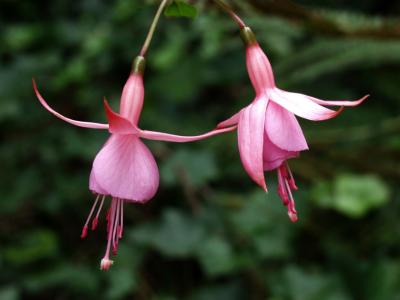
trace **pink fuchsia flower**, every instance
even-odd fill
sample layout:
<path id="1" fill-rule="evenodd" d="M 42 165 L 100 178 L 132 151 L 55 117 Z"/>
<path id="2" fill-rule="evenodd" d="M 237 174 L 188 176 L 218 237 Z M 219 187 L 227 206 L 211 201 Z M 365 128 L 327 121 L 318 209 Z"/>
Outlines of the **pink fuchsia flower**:
<path id="1" fill-rule="evenodd" d="M 240 30 L 246 46 L 246 59 L 248 72 L 253 86 L 257 95 L 252 103 L 227 120 L 219 124 L 216 128 L 225 128 L 238 124 L 238 143 L 241 160 L 246 171 L 251 178 L 267 192 L 267 187 L 265 182 L 264 171 L 277 170 L 278 178 L 278 193 L 288 210 L 289 217 L 294 223 L 298 219 L 291 190 L 297 189 L 292 173 L 288 165 L 287 160 L 298 156 L 301 151 L 308 150 L 308 145 L 295 115 L 313 121 L 321 121 L 330 119 L 335 117 L 342 111 L 344 106 L 356 106 L 362 103 L 368 96 L 356 101 L 326 101 L 302 94 L 289 92 L 279 89 L 276 85 L 271 65 L 267 57 L 259 45 L 254 35 L 249 27 L 245 27 Z M 335 111 L 322 106 L 340 106 L 339 110 Z"/>
<path id="2" fill-rule="evenodd" d="M 101 270 L 108 270 L 113 262 L 110 258 L 110 250 L 116 255 L 118 247 L 118 242 L 123 232 L 123 211 L 125 203 L 145 203 L 155 195 L 159 185 L 159 173 L 157 165 L 151 152 L 141 140 L 141 138 L 182 143 L 204 139 L 225 132 L 234 130 L 235 127 L 214 130 L 206 134 L 195 136 L 181 136 L 152 131 L 138 129 L 138 123 L 144 100 L 143 74 L 145 62 L 144 57 L 138 56 L 135 61 L 133 69 L 124 87 L 121 98 L 119 114 L 112 111 L 106 100 L 104 102 L 108 124 L 77 121 L 66 117 L 55 111 L 51 108 L 40 94 L 34 80 L 33 85 L 36 95 L 40 102 L 46 109 L 57 117 L 76 126 L 95 129 L 106 129 L 112 134 L 94 159 L 89 182 L 89 189 L 97 196 L 82 231 L 81 237 L 86 238 L 91 220 L 91 230 L 96 229 L 101 211 L 106 198 L 111 197 L 111 204 L 106 215 L 108 236 L 106 251 L 101 263 Z"/>

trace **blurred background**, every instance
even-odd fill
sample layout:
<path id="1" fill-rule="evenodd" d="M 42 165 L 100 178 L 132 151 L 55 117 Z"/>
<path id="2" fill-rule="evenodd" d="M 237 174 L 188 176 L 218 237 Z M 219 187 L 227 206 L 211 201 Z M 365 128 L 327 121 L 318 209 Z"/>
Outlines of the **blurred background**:
<path id="1" fill-rule="evenodd" d="M 276 173 L 266 174 L 270 192 L 266 195 L 249 179 L 240 162 L 235 132 L 192 144 L 146 142 L 156 157 L 161 173 L 161 184 L 157 195 L 145 206 L 127 205 L 125 211 L 125 231 L 115 263 L 109 272 L 101 272 L 98 267 L 106 245 L 104 219 L 97 230 L 81 241 L 81 229 L 94 199 L 88 188 L 88 177 L 93 159 L 109 133 L 73 127 L 57 119 L 42 108 L 33 94 L 30 78 L 35 77 L 43 95 L 56 110 L 75 119 L 106 122 L 101 97 L 106 96 L 116 108 L 134 56 L 138 53 L 159 2 L 126 0 L 32 1 L 0 0 L 0 120 L 1 127 L 0 162 L 0 299 L 100 299 L 211 300 L 260 299 L 285 300 L 400 299 L 400 204 L 399 193 L 400 165 L 400 2 L 375 0 L 333 1 L 300 0 L 295 2 L 255 0 L 230 2 L 255 32 L 273 65 L 279 87 L 325 99 L 357 99 L 366 94 L 372 95 L 362 106 L 347 110 L 334 120 L 319 123 L 300 120 L 311 149 L 290 163 L 300 189 L 295 193 L 300 221 L 292 225 L 276 192 Z M 244 50 L 234 23 L 210 2 L 198 0 L 195 4 L 199 13 L 196 19 L 163 17 L 149 53 L 145 77 L 146 97 L 140 128 L 189 135 L 207 131 L 249 103 L 254 95 L 245 67 Z"/>

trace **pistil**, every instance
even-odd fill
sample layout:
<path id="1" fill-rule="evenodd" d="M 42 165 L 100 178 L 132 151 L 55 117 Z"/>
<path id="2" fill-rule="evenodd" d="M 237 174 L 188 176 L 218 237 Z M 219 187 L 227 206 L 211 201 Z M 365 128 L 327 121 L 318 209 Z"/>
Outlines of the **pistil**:
<path id="1" fill-rule="evenodd" d="M 115 218 L 115 208 L 117 200 L 113 197 L 111 204 L 111 206 L 109 212 L 108 231 L 108 236 L 106 250 L 105 254 L 102 260 L 101 259 L 101 264 L 100 266 L 101 270 L 108 270 L 114 262 L 109 258 L 110 256 L 110 250 L 112 238 L 112 234 L 113 230 L 112 226 L 114 222 Z"/>
<path id="2" fill-rule="evenodd" d="M 120 239 L 122 238 L 123 224 L 123 206 L 124 200 L 117 198 L 112 198 L 111 205 L 107 214 L 107 243 L 105 255 L 101 261 L 101 266 L 100 266 L 102 270 L 108 270 L 114 262 L 110 258 L 110 250 L 114 256 L 117 255 L 119 238 Z"/>

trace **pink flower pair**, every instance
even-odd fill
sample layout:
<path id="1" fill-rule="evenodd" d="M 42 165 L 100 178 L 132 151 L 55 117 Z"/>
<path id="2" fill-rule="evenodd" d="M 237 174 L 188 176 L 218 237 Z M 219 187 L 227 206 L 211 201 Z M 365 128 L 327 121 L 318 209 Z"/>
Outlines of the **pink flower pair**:
<path id="1" fill-rule="evenodd" d="M 157 165 L 153 156 L 140 138 L 181 143 L 200 140 L 238 128 L 238 140 L 240 156 L 244 167 L 249 176 L 266 191 L 267 187 L 264 178 L 264 171 L 278 170 L 278 192 L 283 202 L 287 206 L 290 219 L 296 222 L 297 216 L 292 191 L 297 189 L 292 173 L 287 163 L 288 159 L 298 156 L 300 152 L 308 149 L 307 143 L 295 115 L 314 121 L 326 120 L 336 116 L 343 110 L 333 111 L 320 105 L 353 106 L 361 104 L 367 96 L 357 101 L 324 101 L 305 95 L 283 91 L 276 87 L 270 62 L 258 44 L 254 35 L 248 27 L 242 27 L 241 32 L 246 45 L 247 69 L 256 92 L 256 96 L 253 102 L 229 119 L 219 124 L 215 130 L 199 136 L 180 136 L 159 132 L 143 130 L 138 127 L 138 123 L 143 104 L 144 96 L 143 75 L 145 60 L 142 56 L 136 58 L 132 72 L 125 85 L 121 97 L 119 114 L 113 111 L 104 99 L 104 103 L 108 124 L 77 121 L 63 116 L 51 108 L 40 94 L 34 81 L 33 85 L 37 98 L 46 109 L 57 117 L 76 126 L 88 128 L 110 130 L 110 137 L 95 158 L 90 176 L 89 188 L 97 197 L 82 231 L 82 238 L 86 237 L 91 220 L 91 229 L 95 230 L 106 197 L 110 196 L 112 200 L 106 216 L 108 239 L 105 255 L 101 261 L 101 269 L 108 270 L 112 264 L 110 253 L 116 254 L 119 240 L 123 232 L 123 209 L 126 202 L 144 203 L 155 195 L 159 184 L 159 174 Z"/>

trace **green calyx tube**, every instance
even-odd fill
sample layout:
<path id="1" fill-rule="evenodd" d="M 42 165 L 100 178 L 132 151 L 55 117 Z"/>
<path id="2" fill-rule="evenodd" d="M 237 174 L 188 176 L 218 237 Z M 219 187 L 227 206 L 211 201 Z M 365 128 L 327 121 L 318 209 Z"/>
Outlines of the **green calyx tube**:
<path id="1" fill-rule="evenodd" d="M 251 29 L 252 28 L 245 26 L 247 27 L 242 28 L 240 32 L 241 37 L 245 45 L 248 46 L 254 45 L 258 43 L 255 35 Z"/>
<path id="2" fill-rule="evenodd" d="M 132 65 L 132 69 L 131 72 L 135 74 L 138 74 L 143 75 L 145 69 L 146 61 L 144 57 L 142 56 L 137 56 L 134 61 Z"/>

